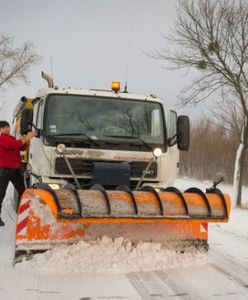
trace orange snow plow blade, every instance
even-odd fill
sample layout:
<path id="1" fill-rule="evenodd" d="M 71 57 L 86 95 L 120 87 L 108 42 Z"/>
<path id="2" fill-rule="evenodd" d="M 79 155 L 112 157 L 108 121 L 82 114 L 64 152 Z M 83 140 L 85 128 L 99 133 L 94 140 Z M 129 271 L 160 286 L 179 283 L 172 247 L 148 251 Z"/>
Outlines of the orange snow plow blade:
<path id="1" fill-rule="evenodd" d="M 230 214 L 231 201 L 229 196 L 222 193 L 217 189 L 204 193 L 198 189 L 192 188 L 183 193 L 174 188 L 168 188 L 161 192 L 149 187 L 145 187 L 138 191 L 133 192 L 124 186 L 116 190 L 105 191 L 100 185 L 92 190 L 72 190 L 62 189 L 58 190 L 42 189 L 27 189 L 23 194 L 18 211 L 16 231 L 16 257 L 25 252 L 51 249 L 56 245 L 62 243 L 72 243 L 82 239 L 89 241 L 104 236 L 115 238 L 121 236 L 134 242 L 141 241 L 157 242 L 168 245 L 176 241 L 208 245 L 208 222 L 227 222 Z"/>

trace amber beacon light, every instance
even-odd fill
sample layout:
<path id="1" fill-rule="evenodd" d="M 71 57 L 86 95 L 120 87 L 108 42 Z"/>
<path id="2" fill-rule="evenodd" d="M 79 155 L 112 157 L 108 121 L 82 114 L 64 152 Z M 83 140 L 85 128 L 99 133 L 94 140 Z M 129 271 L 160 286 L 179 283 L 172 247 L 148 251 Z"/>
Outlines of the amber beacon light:
<path id="1" fill-rule="evenodd" d="M 117 93 L 120 89 L 120 82 L 118 81 L 113 81 L 112 84 L 112 90 Z"/>

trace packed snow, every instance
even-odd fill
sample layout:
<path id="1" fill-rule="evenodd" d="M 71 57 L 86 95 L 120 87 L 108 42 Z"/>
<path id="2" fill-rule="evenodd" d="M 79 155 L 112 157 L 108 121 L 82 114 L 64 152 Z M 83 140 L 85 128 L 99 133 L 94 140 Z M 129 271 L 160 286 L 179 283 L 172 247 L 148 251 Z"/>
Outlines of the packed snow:
<path id="1" fill-rule="evenodd" d="M 35 270 L 42 273 L 100 273 L 124 273 L 142 271 L 148 271 L 161 270 L 173 267 L 194 265 L 206 263 L 207 259 L 206 253 L 198 251 L 193 247 L 188 248 L 186 252 L 180 252 L 163 249 L 159 243 L 148 243 L 140 242 L 134 246 L 130 240 L 125 240 L 121 237 L 113 239 L 107 237 L 103 237 L 97 241 L 89 242 L 81 241 L 70 246 L 63 246 L 55 248 L 42 254 L 36 254 L 32 260 L 23 262 L 16 265 L 17 269 Z"/>

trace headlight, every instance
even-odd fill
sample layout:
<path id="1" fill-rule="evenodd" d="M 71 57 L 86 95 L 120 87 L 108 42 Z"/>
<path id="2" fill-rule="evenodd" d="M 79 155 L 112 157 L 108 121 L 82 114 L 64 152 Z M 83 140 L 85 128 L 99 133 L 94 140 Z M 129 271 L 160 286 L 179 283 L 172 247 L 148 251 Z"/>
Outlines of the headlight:
<path id="1" fill-rule="evenodd" d="M 57 190 L 60 189 L 60 185 L 56 183 L 50 183 L 48 184 L 53 190 Z"/>
<path id="2" fill-rule="evenodd" d="M 66 150 L 66 146 L 63 144 L 58 144 L 56 148 L 56 152 L 60 154 L 63 154 Z"/>
<path id="3" fill-rule="evenodd" d="M 156 148 L 153 150 L 153 154 L 155 158 L 157 158 L 161 156 L 162 154 L 162 150 L 160 148 Z"/>

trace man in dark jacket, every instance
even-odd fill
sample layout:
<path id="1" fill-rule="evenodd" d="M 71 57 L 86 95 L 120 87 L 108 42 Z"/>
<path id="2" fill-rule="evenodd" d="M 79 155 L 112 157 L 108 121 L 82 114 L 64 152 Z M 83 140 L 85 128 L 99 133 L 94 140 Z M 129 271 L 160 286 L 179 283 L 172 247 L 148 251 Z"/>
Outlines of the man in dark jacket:
<path id="1" fill-rule="evenodd" d="M 2 203 L 4 199 L 9 181 L 13 184 L 18 193 L 19 198 L 20 198 L 25 189 L 24 180 L 20 170 L 21 166 L 21 158 L 20 151 L 25 149 L 25 147 L 29 140 L 35 136 L 35 132 L 30 132 L 25 136 L 19 139 L 17 139 L 10 135 L 10 126 L 8 122 L 4 121 L 0 121 L 0 134 L 1 132 L 0 139 L 0 227 L 5 225 L 1 218 Z"/>

